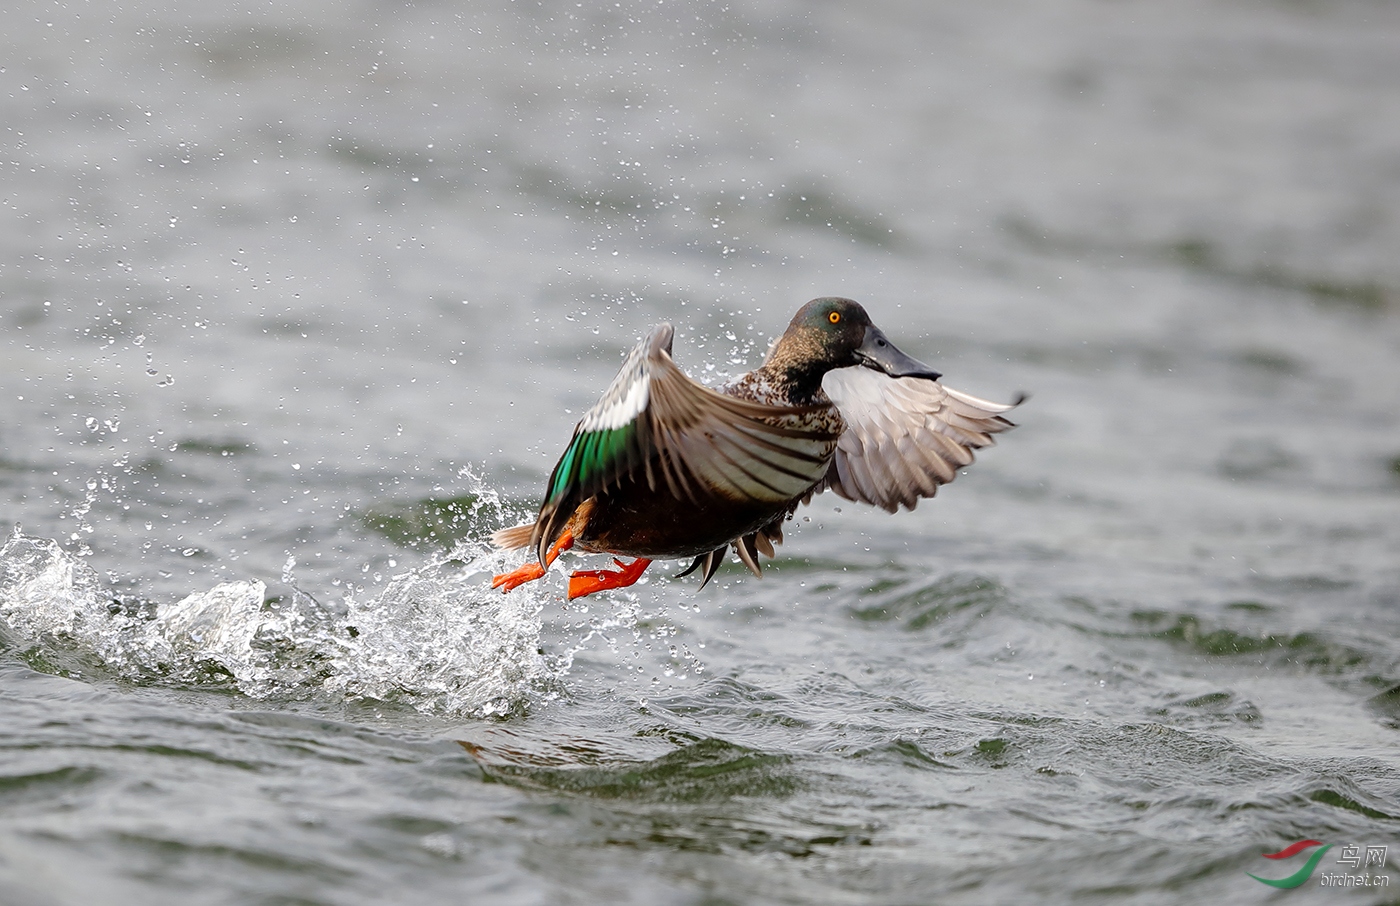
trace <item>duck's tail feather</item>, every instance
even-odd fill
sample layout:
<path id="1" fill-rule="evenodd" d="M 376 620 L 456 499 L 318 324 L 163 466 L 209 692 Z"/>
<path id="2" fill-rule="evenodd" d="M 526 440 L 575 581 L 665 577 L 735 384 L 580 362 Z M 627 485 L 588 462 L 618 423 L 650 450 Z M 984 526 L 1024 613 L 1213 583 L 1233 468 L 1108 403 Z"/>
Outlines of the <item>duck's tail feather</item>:
<path id="1" fill-rule="evenodd" d="M 733 542 L 734 549 L 742 561 L 755 577 L 761 578 L 762 572 L 757 558 L 758 552 L 757 533 L 752 533 L 738 539 Z"/>
<path id="2" fill-rule="evenodd" d="M 502 529 L 497 531 L 490 536 L 491 542 L 497 547 L 503 549 L 515 549 L 527 546 L 531 543 L 537 523 L 530 523 Z"/>
<path id="3" fill-rule="evenodd" d="M 695 558 L 687 568 L 671 578 L 676 579 L 685 577 L 695 571 L 701 564 L 706 562 L 710 554 L 703 554 Z"/>
<path id="4" fill-rule="evenodd" d="M 673 578 L 680 578 L 690 574 L 702 566 L 704 570 L 701 583 L 697 590 L 703 589 L 723 562 L 727 548 L 721 547 L 699 556 L 682 572 Z"/>

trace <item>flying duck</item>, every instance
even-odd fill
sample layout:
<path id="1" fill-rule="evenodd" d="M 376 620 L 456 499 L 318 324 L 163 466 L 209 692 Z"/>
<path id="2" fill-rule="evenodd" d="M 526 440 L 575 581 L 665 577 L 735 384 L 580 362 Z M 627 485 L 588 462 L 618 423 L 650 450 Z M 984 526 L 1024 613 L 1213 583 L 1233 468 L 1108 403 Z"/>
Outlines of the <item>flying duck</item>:
<path id="1" fill-rule="evenodd" d="M 761 366 L 713 390 L 687 377 L 671 359 L 673 328 L 658 324 L 631 352 L 599 402 L 585 413 L 551 476 L 536 521 L 495 532 L 491 540 L 502 549 L 532 547 L 536 560 L 492 579 L 505 592 L 540 577 L 561 552 L 571 549 L 635 558 L 630 564 L 615 558 L 616 569 L 575 571 L 568 582 L 568 599 L 635 584 L 653 559 L 694 558 L 680 577 L 701 569 L 703 589 L 732 547 L 754 576 L 760 576 L 759 553 L 771 558 L 782 539 L 782 523 L 815 494 L 829 490 L 849 500 L 876 505 L 891 513 L 931 496 L 974 459 L 973 450 L 994 444 L 993 436 L 1014 426 L 1001 415 L 1021 403 L 993 403 L 941 385 L 939 373 L 896 348 L 854 300 L 823 296 L 800 308 Z"/>

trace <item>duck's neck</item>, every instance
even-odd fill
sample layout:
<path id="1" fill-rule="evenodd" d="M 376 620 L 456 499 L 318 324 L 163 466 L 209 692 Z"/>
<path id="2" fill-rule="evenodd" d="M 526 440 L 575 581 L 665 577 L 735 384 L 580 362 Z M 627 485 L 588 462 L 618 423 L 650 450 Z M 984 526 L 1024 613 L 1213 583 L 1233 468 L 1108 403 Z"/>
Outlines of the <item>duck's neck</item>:
<path id="1" fill-rule="evenodd" d="M 797 406 L 827 404 L 831 402 L 822 388 L 822 378 L 830 368 L 829 364 L 801 354 L 790 345 L 781 341 L 774 347 L 765 363 L 753 373 L 782 396 L 785 404 Z"/>

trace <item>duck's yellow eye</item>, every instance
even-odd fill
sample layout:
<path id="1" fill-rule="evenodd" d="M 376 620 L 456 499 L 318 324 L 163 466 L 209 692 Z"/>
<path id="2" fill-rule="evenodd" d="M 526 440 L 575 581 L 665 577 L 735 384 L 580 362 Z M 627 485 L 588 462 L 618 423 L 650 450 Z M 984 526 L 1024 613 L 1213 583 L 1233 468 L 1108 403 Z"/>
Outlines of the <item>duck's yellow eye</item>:
<path id="1" fill-rule="evenodd" d="M 841 313 L 834 311 L 828 315 L 828 319 L 830 323 L 835 324 L 839 323 L 841 319 Z"/>

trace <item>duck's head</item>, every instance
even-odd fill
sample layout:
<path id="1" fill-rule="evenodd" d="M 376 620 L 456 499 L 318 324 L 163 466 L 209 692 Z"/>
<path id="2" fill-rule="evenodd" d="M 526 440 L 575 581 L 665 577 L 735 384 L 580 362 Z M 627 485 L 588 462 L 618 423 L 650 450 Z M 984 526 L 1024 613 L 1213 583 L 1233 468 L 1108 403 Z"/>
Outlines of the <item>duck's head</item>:
<path id="1" fill-rule="evenodd" d="M 899 350 L 871 320 L 862 306 L 852 300 L 838 297 L 822 297 L 811 301 L 797 311 L 785 332 L 774 345 L 767 364 L 784 372 L 795 383 L 820 382 L 821 376 L 832 369 L 855 366 L 862 366 L 896 377 L 919 377 L 937 380 L 941 375 L 930 367 Z"/>

